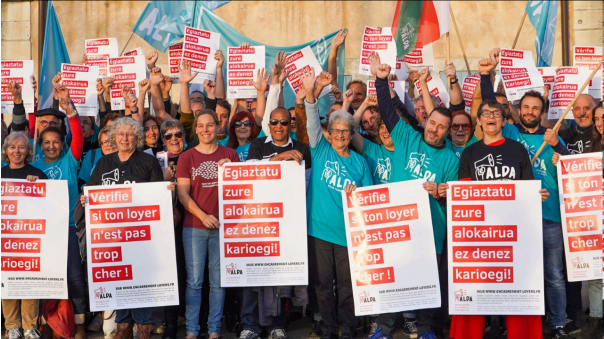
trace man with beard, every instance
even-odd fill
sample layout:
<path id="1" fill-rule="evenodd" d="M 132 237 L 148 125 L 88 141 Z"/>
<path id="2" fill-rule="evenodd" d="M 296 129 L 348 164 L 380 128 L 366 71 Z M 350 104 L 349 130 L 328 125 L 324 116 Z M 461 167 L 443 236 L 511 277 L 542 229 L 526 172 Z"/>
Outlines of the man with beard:
<path id="1" fill-rule="evenodd" d="M 592 122 L 593 118 L 593 109 L 595 106 L 594 98 L 588 94 L 580 94 L 572 108 L 572 112 L 577 125 L 575 127 L 560 131 L 560 136 L 565 143 L 572 154 L 579 154 L 591 152 L 591 138 L 592 140 L 594 126 Z"/>

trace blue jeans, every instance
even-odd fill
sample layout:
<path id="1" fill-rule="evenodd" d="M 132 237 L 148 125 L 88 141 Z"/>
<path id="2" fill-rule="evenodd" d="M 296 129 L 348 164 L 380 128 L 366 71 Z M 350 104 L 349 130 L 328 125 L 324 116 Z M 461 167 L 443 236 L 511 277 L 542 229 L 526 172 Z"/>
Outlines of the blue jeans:
<path id="1" fill-rule="evenodd" d="M 589 291 L 590 313 L 590 317 L 601 318 L 603 317 L 603 306 L 602 295 L 603 291 L 602 284 L 602 279 L 598 279 L 594 280 L 589 280 Z"/>
<path id="2" fill-rule="evenodd" d="M 77 234 L 78 230 L 76 227 L 69 227 L 68 240 L 67 271 L 67 280 L 69 297 L 72 302 L 74 309 L 74 314 L 83 314 L 87 312 L 87 297 L 86 274 L 80 253 Z"/>
<path id="3" fill-rule="evenodd" d="M 150 324 L 154 324 L 153 317 L 153 307 L 148 307 L 146 308 L 128 309 L 116 310 L 116 314 L 115 323 L 136 323 L 142 325 Z"/>
<path id="4" fill-rule="evenodd" d="M 185 256 L 187 275 L 185 299 L 186 297 L 186 322 L 187 334 L 199 335 L 200 328 L 199 323 L 199 317 L 202 295 L 201 291 L 203 282 L 205 261 L 208 259 L 210 286 L 209 302 L 210 306 L 208 318 L 208 330 L 209 334 L 215 333 L 220 334 L 221 322 L 223 311 L 225 295 L 225 291 L 220 285 L 220 260 L 219 231 L 216 229 L 201 229 L 187 227 L 183 229 L 183 241 Z"/>
<path id="5" fill-rule="evenodd" d="M 561 326 L 565 326 L 566 315 L 566 289 L 564 269 L 564 246 L 562 226 L 561 223 L 551 221 L 543 219 L 543 251 L 544 267 L 545 289 L 546 298 L 551 314 L 551 325 L 554 327 Z"/>

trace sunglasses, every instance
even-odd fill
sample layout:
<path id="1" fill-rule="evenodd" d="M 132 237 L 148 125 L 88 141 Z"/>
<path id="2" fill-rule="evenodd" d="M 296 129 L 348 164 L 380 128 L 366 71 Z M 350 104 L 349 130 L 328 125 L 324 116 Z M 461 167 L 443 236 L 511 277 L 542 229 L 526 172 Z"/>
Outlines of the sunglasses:
<path id="1" fill-rule="evenodd" d="M 253 126 L 253 122 L 248 120 L 249 121 L 238 121 L 234 122 L 234 127 L 238 128 L 244 126 L 249 127 Z"/>
<path id="2" fill-rule="evenodd" d="M 461 129 L 464 131 L 469 131 L 471 129 L 471 125 L 466 123 L 467 124 L 453 124 L 451 127 L 452 130 L 457 131 Z"/>
<path id="3" fill-rule="evenodd" d="M 179 139 L 183 137 L 183 132 L 175 132 L 177 133 L 173 133 L 165 134 L 164 137 L 166 141 L 171 140 L 173 136 Z"/>
<path id="4" fill-rule="evenodd" d="M 274 119 L 270 119 L 272 120 L 269 120 L 270 125 L 275 126 L 280 123 L 283 126 L 288 126 L 290 124 L 290 120 L 288 119 L 280 120 Z"/>

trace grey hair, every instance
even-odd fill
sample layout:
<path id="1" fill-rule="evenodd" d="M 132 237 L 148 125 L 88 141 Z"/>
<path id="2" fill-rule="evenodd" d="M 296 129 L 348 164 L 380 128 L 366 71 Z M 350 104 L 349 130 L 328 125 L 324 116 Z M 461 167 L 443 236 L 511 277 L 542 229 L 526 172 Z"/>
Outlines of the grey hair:
<path id="1" fill-rule="evenodd" d="M 434 107 L 436 107 L 440 106 L 440 102 L 438 98 L 435 96 L 431 94 L 430 95 L 430 96 L 432 100 Z M 413 100 L 414 104 L 418 102 L 419 101 L 424 101 L 423 96 L 420 95 L 420 96 L 414 98 Z"/>
<path id="2" fill-rule="evenodd" d="M 333 124 L 339 123 L 343 123 L 347 125 L 351 131 L 352 132 L 354 132 L 356 125 L 355 121 L 352 115 L 346 111 L 340 109 L 331 113 L 329 119 L 328 126 L 328 130 L 331 131 L 332 129 Z"/>
<path id="3" fill-rule="evenodd" d="M 160 131 L 162 138 L 165 133 L 169 130 L 174 128 L 178 128 L 180 131 L 184 133 L 184 128 L 181 122 L 177 120 L 175 120 L 169 119 L 171 120 L 166 120 L 161 126 Z"/>
<path id="4" fill-rule="evenodd" d="M 116 140 L 115 139 L 118 129 L 124 126 L 130 126 L 134 135 L 136 140 L 135 145 L 136 149 L 141 150 L 144 146 L 144 142 L 145 140 L 143 128 L 138 122 L 133 119 L 129 117 L 122 117 L 115 120 L 110 129 L 108 134 L 110 143 L 117 148 Z"/>
<path id="5" fill-rule="evenodd" d="M 23 139 L 26 145 L 27 151 L 24 161 L 25 164 L 30 163 L 33 158 L 33 147 L 27 135 L 23 132 L 14 132 L 7 135 L 2 146 L 2 152 L 1 157 L 2 161 L 8 164 L 10 163 L 7 152 L 8 148 L 18 139 Z"/>
<path id="6" fill-rule="evenodd" d="M 355 79 L 348 83 L 348 84 L 346 88 L 348 90 L 354 84 L 358 84 L 362 86 L 363 88 L 363 93 L 366 93 L 367 91 L 367 84 L 363 81 L 359 79 Z"/>

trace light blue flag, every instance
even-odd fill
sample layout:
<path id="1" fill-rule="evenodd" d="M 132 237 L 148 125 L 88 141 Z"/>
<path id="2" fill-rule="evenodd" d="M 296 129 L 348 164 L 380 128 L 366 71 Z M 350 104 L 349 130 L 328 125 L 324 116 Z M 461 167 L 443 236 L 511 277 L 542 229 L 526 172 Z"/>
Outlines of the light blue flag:
<path id="1" fill-rule="evenodd" d="M 167 50 L 169 46 L 175 43 L 184 36 L 184 27 L 190 25 L 191 21 L 191 15 L 194 5 L 194 1 L 150 1 L 134 26 L 132 31 L 139 36 L 157 50 L 163 52 Z"/>
<path id="2" fill-rule="evenodd" d="M 60 72 L 62 63 L 70 63 L 70 60 L 63 37 L 60 25 L 55 11 L 53 2 L 50 1 L 48 7 L 44 40 L 42 63 L 41 67 L 39 91 L 40 99 L 39 109 L 52 107 L 54 94 L 52 80 L 55 75 Z"/>
<path id="3" fill-rule="evenodd" d="M 551 65 L 553 56 L 557 19 L 558 1 L 529 1 L 526 7 L 526 11 L 529 19 L 536 32 L 535 44 L 538 67 L 547 67 Z"/>
<path id="4" fill-rule="evenodd" d="M 240 33 L 211 11 L 206 8 L 204 1 L 195 1 L 195 10 L 193 16 L 192 27 L 222 34 L 221 35 L 220 44 L 220 48 L 226 56 L 227 47 L 239 46 L 242 43 L 246 42 L 253 46 L 265 44 L 253 40 Z M 309 45 L 314 53 L 323 70 L 327 72 L 327 65 L 331 42 L 338 31 L 337 31 L 307 43 L 295 46 L 280 47 L 276 46 L 265 46 L 266 57 L 265 64 L 268 73 L 271 73 L 270 65 L 274 64 L 278 51 L 284 51 L 290 54 L 299 50 Z M 344 80 L 345 58 L 345 46 L 343 45 L 338 49 L 337 60 L 338 77 L 337 81 L 340 88 L 342 88 Z M 284 99 L 286 106 L 294 106 L 295 98 L 295 94 L 289 85 L 284 85 Z M 320 113 L 323 117 L 329 109 L 330 105 L 329 96 L 326 95 L 318 100 Z M 227 68 L 224 66 L 223 71 L 225 79 Z"/>
<path id="5" fill-rule="evenodd" d="M 230 0 L 228 1 L 204 1 L 204 4 L 208 9 L 213 11 L 214 10 L 230 2 Z"/>

